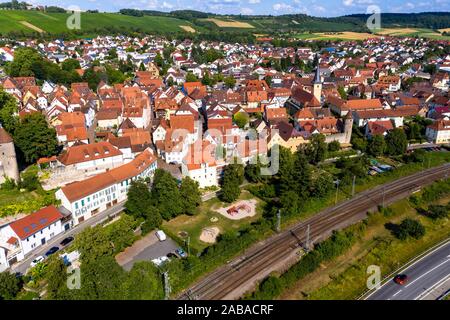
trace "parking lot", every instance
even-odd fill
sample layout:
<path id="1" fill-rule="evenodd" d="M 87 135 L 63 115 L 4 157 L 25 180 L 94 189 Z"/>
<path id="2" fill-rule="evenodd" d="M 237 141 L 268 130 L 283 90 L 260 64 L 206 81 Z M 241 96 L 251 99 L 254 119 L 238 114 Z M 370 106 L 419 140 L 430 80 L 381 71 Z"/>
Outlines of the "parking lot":
<path id="1" fill-rule="evenodd" d="M 128 248 L 123 252 L 116 256 L 116 261 L 127 271 L 131 270 L 134 263 L 141 261 L 150 261 L 159 257 L 166 256 L 170 253 L 175 251 L 179 246 L 175 241 L 168 237 L 165 241 L 159 241 L 154 232 L 152 232 L 143 238 L 135 242 L 132 246 Z"/>

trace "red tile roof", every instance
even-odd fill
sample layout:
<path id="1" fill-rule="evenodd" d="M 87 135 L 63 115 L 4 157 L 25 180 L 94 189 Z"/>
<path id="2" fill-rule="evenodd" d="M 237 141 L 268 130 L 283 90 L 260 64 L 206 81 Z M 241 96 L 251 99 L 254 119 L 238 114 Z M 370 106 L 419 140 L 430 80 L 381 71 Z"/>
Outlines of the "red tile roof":
<path id="1" fill-rule="evenodd" d="M 55 206 L 52 205 L 41 209 L 21 219 L 17 220 L 13 222 L 9 225 L 18 236 L 23 240 L 43 229 L 55 222 L 63 218 L 63 215 L 57 210 Z"/>
<path id="2" fill-rule="evenodd" d="M 157 160 L 153 153 L 148 149 L 147 149 L 130 162 L 126 164 L 97 175 L 85 180 L 69 184 L 61 188 L 62 192 L 64 193 L 68 200 L 72 202 L 76 201 L 114 184 L 136 176 L 147 168 Z"/>

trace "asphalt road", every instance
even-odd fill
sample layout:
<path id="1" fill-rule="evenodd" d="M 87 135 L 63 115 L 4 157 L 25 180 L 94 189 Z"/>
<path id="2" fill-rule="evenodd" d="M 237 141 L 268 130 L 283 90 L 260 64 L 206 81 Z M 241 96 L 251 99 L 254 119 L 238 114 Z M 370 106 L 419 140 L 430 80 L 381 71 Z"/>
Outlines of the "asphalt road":
<path id="1" fill-rule="evenodd" d="M 394 282 L 392 277 L 383 285 L 377 290 L 367 297 L 367 300 L 417 300 L 426 298 L 434 289 L 439 287 L 443 284 L 450 286 L 448 279 L 450 278 L 450 241 L 435 249 L 414 263 L 403 270 L 399 271 L 398 274 L 406 274 L 408 278 L 407 284 L 401 285 Z"/>
<path id="2" fill-rule="evenodd" d="M 51 247 L 58 246 L 61 250 L 60 242 L 65 238 L 70 236 L 74 236 L 82 231 L 88 227 L 97 225 L 106 219 L 110 216 L 114 215 L 122 211 L 123 209 L 124 202 L 123 202 L 96 215 L 72 228 L 58 235 L 44 245 L 38 248 L 26 256 L 24 260 L 18 262 L 11 267 L 11 272 L 19 272 L 25 274 L 31 263 L 37 256 L 43 256 Z"/>
<path id="3" fill-rule="evenodd" d="M 175 241 L 168 237 L 165 241 L 159 241 L 153 231 L 151 236 L 156 239 L 150 245 L 145 248 L 132 258 L 132 260 L 123 265 L 123 268 L 128 271 L 130 271 L 135 263 L 141 261 L 150 261 L 154 259 L 159 258 L 163 256 L 167 256 L 170 253 L 174 252 L 179 246 Z"/>

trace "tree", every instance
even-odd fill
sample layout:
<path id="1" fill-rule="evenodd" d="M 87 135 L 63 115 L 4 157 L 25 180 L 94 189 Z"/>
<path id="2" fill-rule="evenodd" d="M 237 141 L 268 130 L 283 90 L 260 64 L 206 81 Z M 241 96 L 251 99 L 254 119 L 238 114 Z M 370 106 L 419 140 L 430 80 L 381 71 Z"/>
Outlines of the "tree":
<path id="1" fill-rule="evenodd" d="M 338 92 L 343 100 L 347 100 L 348 96 L 347 92 L 346 92 L 344 87 L 340 86 L 339 86 L 337 90 L 338 90 Z"/>
<path id="2" fill-rule="evenodd" d="M 68 71 L 72 71 L 76 69 L 81 69 L 81 67 L 79 61 L 75 59 L 66 59 L 61 65 L 62 70 Z"/>
<path id="3" fill-rule="evenodd" d="M 123 299 L 122 287 L 127 277 L 126 273 L 122 267 L 118 265 L 114 258 L 110 255 L 97 257 L 97 259 L 86 262 L 82 260 L 80 271 L 82 278 L 80 290 L 73 290 L 76 297 L 76 299 L 91 300 L 112 300 Z"/>
<path id="4" fill-rule="evenodd" d="M 67 287 L 67 278 L 66 267 L 63 262 L 63 260 L 58 257 L 52 257 L 49 262 L 45 277 L 47 280 L 47 289 L 46 287 L 47 294 L 47 298 L 51 300 L 65 300 L 69 298 L 69 291 Z"/>
<path id="5" fill-rule="evenodd" d="M 142 261 L 134 264 L 122 286 L 121 292 L 124 292 L 124 299 L 135 300 L 159 300 L 164 298 L 164 292 L 162 282 L 162 278 L 157 267 L 153 263 L 146 261 Z"/>
<path id="6" fill-rule="evenodd" d="M 187 214 L 192 215 L 195 213 L 196 209 L 201 202 L 201 195 L 199 189 L 198 182 L 194 181 L 190 177 L 186 177 L 182 179 L 180 189 L 180 194 L 182 199 L 183 205 L 183 212 Z"/>
<path id="7" fill-rule="evenodd" d="M 32 163 L 42 157 L 48 157 L 56 154 L 58 145 L 55 129 L 48 126 L 44 116 L 40 113 L 31 113 L 33 114 L 26 115 L 19 124 L 14 133 L 14 141 L 17 146 L 24 154 L 26 162 Z"/>
<path id="8" fill-rule="evenodd" d="M 380 156 L 384 153 L 386 146 L 384 136 L 380 135 L 374 135 L 368 142 L 367 150 L 368 154 L 376 157 Z"/>
<path id="9" fill-rule="evenodd" d="M 197 82 L 198 80 L 198 79 L 192 72 L 188 72 L 186 75 L 186 82 Z"/>
<path id="10" fill-rule="evenodd" d="M 224 170 L 222 182 L 222 189 L 220 195 L 221 200 L 230 203 L 236 200 L 239 196 L 241 191 L 240 186 L 243 182 L 244 178 L 244 170 L 243 165 L 234 163 L 226 166 Z"/>
<path id="11" fill-rule="evenodd" d="M 450 207 L 449 205 L 445 206 L 441 205 L 430 205 L 428 209 L 427 216 L 434 220 L 448 217 L 450 213 Z"/>
<path id="12" fill-rule="evenodd" d="M 323 172 L 316 178 L 313 184 L 313 195 L 316 197 L 323 197 L 329 194 L 330 191 L 334 189 L 334 184 L 332 175 L 326 172 Z"/>
<path id="13" fill-rule="evenodd" d="M 114 252 L 114 248 L 112 243 L 108 239 L 107 233 L 103 232 L 103 227 L 100 225 L 96 225 L 98 226 L 88 228 L 79 234 L 75 239 L 74 243 L 74 247 L 79 250 L 81 254 L 81 258 L 82 262 L 87 264 L 92 263 L 96 260 L 101 257 L 110 255 Z"/>
<path id="14" fill-rule="evenodd" d="M 227 88 L 233 88 L 235 86 L 236 82 L 235 78 L 231 76 L 229 76 L 224 79 L 224 83 Z"/>
<path id="15" fill-rule="evenodd" d="M 14 131 L 18 125 L 19 120 L 16 115 L 18 112 L 17 102 L 15 98 L 11 95 L 0 88 L 0 122 L 4 129 L 10 134 L 14 134 Z"/>
<path id="16" fill-rule="evenodd" d="M 321 134 L 313 134 L 310 140 L 310 143 L 306 146 L 305 150 L 305 154 L 307 157 L 309 162 L 313 164 L 317 164 L 325 159 L 327 154 L 327 145 L 325 141 L 325 136 Z"/>
<path id="17" fill-rule="evenodd" d="M 247 125 L 249 121 L 249 117 L 247 113 L 243 112 L 237 112 L 233 117 L 233 119 L 236 124 L 239 128 L 243 128 Z"/>
<path id="18" fill-rule="evenodd" d="M 152 203 L 158 210 L 160 212 L 163 219 L 168 220 L 172 218 L 177 216 L 183 212 L 183 204 L 177 182 L 173 176 L 168 172 L 164 170 L 157 169 L 155 173 L 151 194 L 152 198 Z"/>
<path id="19" fill-rule="evenodd" d="M 395 228 L 393 233 L 397 238 L 401 240 L 405 240 L 409 237 L 413 238 L 418 239 L 422 238 L 425 234 L 425 228 L 419 221 L 408 218 L 406 218 Z"/>
<path id="20" fill-rule="evenodd" d="M 0 300 L 7 300 L 14 299 L 21 289 L 21 279 L 17 278 L 15 274 L 12 274 L 7 271 L 5 272 L 0 273 Z"/>
<path id="21" fill-rule="evenodd" d="M 386 136 L 386 150 L 387 154 L 392 155 L 400 155 L 405 153 L 408 145 L 407 137 L 403 129 L 397 128 L 388 133 Z"/>
<path id="22" fill-rule="evenodd" d="M 299 195 L 294 191 L 287 191 L 283 193 L 282 193 L 280 197 L 280 204 L 284 211 L 287 215 L 294 215 L 298 213 L 301 209 L 302 206 L 301 203 Z"/>
<path id="23" fill-rule="evenodd" d="M 340 142 L 336 140 L 329 142 L 328 145 L 328 151 L 333 152 L 339 151 L 341 147 Z"/>

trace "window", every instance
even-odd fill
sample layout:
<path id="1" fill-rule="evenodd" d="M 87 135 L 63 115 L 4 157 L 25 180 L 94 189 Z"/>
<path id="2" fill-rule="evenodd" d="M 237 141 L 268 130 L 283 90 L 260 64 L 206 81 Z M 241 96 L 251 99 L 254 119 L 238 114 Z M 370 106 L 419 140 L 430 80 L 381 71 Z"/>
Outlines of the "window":
<path id="1" fill-rule="evenodd" d="M 85 205 L 84 200 L 81 200 L 81 206 L 84 206 Z"/>
<path id="2" fill-rule="evenodd" d="M 75 209 L 76 209 L 80 208 L 78 206 L 78 204 L 79 203 L 75 202 Z"/>

